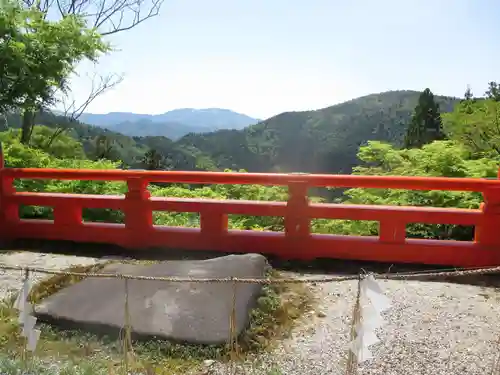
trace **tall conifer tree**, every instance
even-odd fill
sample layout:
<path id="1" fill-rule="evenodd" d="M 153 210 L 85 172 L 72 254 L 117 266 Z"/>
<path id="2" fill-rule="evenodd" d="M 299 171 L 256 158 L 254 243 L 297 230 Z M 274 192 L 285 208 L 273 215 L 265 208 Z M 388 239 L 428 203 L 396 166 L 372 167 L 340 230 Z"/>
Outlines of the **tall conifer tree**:
<path id="1" fill-rule="evenodd" d="M 434 96 L 430 89 L 426 88 L 422 93 L 419 98 L 418 104 L 415 108 L 413 116 L 405 137 L 404 144 L 405 148 L 419 148 L 435 140 L 441 140 L 445 138 L 443 133 L 442 122 L 439 109 L 439 105 L 435 102 Z"/>

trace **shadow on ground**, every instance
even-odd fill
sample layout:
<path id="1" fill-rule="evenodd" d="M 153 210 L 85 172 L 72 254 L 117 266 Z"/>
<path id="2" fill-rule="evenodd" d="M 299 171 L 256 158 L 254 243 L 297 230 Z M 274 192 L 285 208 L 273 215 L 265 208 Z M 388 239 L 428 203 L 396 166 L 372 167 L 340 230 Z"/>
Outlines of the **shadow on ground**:
<path id="1" fill-rule="evenodd" d="M 190 251 L 160 248 L 136 250 L 126 249 L 113 245 L 105 244 L 75 243 L 67 241 L 19 240 L 13 242 L 0 244 L 0 254 L 4 253 L 21 251 L 102 258 L 120 258 L 144 260 L 198 260 L 209 259 L 229 255 L 229 253 L 210 251 Z M 275 269 L 309 275 L 356 275 L 367 272 L 372 272 L 381 274 L 390 273 L 429 273 L 455 270 L 455 268 L 416 264 L 401 264 L 346 260 L 320 259 L 309 261 L 295 261 L 279 259 L 268 256 L 268 260 Z M 427 275 L 416 278 L 412 276 L 412 280 L 426 281 L 449 282 L 463 284 L 478 285 L 486 287 L 500 287 L 500 272 L 486 275 L 479 275 L 447 277 Z"/>

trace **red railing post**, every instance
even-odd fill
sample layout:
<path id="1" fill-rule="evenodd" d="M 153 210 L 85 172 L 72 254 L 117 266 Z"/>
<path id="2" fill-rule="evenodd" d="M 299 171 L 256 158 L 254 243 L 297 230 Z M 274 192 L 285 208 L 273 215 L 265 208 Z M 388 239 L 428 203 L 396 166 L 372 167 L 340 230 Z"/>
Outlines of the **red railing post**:
<path id="1" fill-rule="evenodd" d="M 17 205 L 10 202 L 9 197 L 15 192 L 14 183 L 14 178 L 6 176 L 4 172 L 5 170 L 4 158 L 2 146 L 0 141 L 0 239 L 5 240 L 12 236 L 12 232 L 8 228 L 8 224 L 16 224 L 19 220 L 19 209 Z"/>
<path id="2" fill-rule="evenodd" d="M 4 177 L 2 172 L 4 168 L 4 160 L 2 144 L 0 141 L 0 241 L 4 240 L 6 229 L 5 231 L 6 224 L 4 218 L 4 207 L 3 186 L 3 177 Z"/>
<path id="3" fill-rule="evenodd" d="M 125 225 L 127 233 L 126 237 L 122 240 L 124 246 L 132 248 L 140 248 L 143 244 L 148 243 L 148 237 L 153 225 L 152 211 L 149 205 L 150 192 L 147 190 L 148 182 L 139 177 L 127 179 L 128 191 L 125 196 L 126 202 L 124 209 L 125 213 Z"/>
<path id="4" fill-rule="evenodd" d="M 481 243 L 482 233 L 483 223 L 479 224 L 481 225 L 476 225 L 474 229 L 474 242 L 477 243 Z M 483 201 L 480 205 L 479 209 L 482 213 L 482 220 L 483 222 L 485 217 L 484 214 L 484 210 L 485 204 Z"/>
<path id="5" fill-rule="evenodd" d="M 313 249 L 304 248 L 304 244 L 310 235 L 310 221 L 308 209 L 309 205 L 308 192 L 308 182 L 298 181 L 289 183 L 288 188 L 289 198 L 287 204 L 287 211 L 285 217 L 285 234 L 289 242 L 290 249 L 297 257 L 306 258 L 314 255 Z"/>
<path id="6" fill-rule="evenodd" d="M 483 192 L 484 201 L 481 207 L 483 213 L 483 217 L 481 221 L 481 224 L 476 226 L 474 241 L 482 245 L 489 246 L 496 246 L 500 252 L 500 237 L 499 233 L 500 227 L 500 188 L 492 188 Z"/>

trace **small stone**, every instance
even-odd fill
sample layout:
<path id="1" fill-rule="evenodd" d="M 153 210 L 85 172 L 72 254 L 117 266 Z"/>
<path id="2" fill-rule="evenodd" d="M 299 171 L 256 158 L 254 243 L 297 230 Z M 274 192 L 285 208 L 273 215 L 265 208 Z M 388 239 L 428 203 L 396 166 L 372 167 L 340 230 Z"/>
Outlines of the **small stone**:
<path id="1" fill-rule="evenodd" d="M 326 317 L 326 313 L 322 311 L 317 311 L 316 314 L 316 316 L 320 318 L 324 318 Z"/>
<path id="2" fill-rule="evenodd" d="M 206 367 L 210 367 L 217 361 L 213 360 L 204 360 L 203 363 L 204 366 Z"/>

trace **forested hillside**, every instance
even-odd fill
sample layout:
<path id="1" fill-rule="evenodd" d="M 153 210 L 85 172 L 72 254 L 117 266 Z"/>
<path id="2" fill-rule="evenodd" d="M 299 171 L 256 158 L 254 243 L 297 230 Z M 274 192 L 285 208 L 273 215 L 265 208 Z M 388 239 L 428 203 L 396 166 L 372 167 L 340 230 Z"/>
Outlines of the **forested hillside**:
<path id="1" fill-rule="evenodd" d="M 412 91 L 394 91 L 366 96 L 327 108 L 314 111 L 284 113 L 242 130 L 222 130 L 205 133 L 191 133 L 176 141 L 161 136 L 129 137 L 113 131 L 76 122 L 69 122 L 63 117 L 44 112 L 36 118 L 38 123 L 58 128 L 82 142 L 89 157 L 94 159 L 104 156 L 111 160 L 121 160 L 127 167 L 144 168 L 154 165 L 156 169 L 208 170 L 241 169 L 258 172 L 350 173 L 352 167 L 359 163 L 356 154 L 360 145 L 366 144 L 368 140 L 388 141 L 395 145 L 401 145 L 412 113 L 420 93 Z M 459 99 L 436 97 L 442 112 L 450 112 Z M 19 116 L 10 115 L 8 119 L 9 126 L 16 128 L 22 124 Z M 146 153 L 153 150 L 157 163 L 148 160 Z"/>
<path id="2" fill-rule="evenodd" d="M 191 152 L 212 159 L 217 168 L 245 169 L 251 171 L 281 172 L 338 173 L 350 173 L 352 167 L 358 164 L 356 154 L 360 145 L 366 144 L 368 140 L 387 141 L 395 145 L 401 145 L 410 119 L 420 93 L 413 91 L 393 91 L 363 97 L 330 107 L 314 111 L 284 113 L 247 128 L 242 131 L 221 131 L 204 134 L 190 134 L 180 139 L 176 144 L 184 148 L 189 148 Z M 442 112 L 449 112 L 459 100 L 455 98 L 437 97 L 437 101 Z"/>

